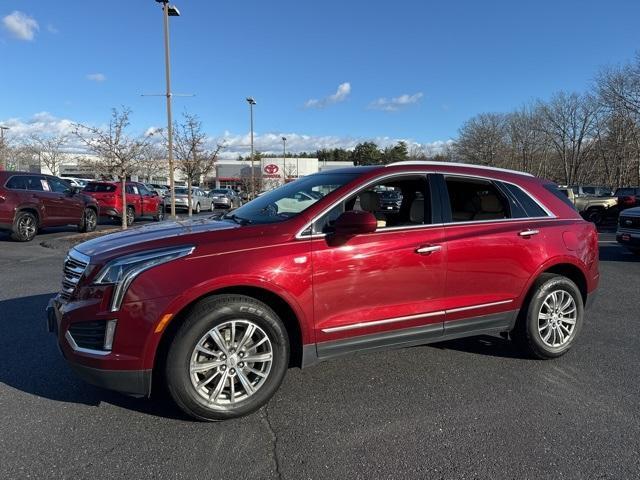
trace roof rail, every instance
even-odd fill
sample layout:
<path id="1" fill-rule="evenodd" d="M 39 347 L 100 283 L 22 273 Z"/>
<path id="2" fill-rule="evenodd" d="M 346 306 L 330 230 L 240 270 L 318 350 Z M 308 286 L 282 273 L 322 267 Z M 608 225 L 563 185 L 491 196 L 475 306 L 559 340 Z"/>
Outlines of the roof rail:
<path id="1" fill-rule="evenodd" d="M 464 163 L 454 162 L 446 162 L 424 161 L 402 161 L 385 165 L 386 167 L 393 166 L 411 165 L 434 166 L 446 166 L 463 167 L 483 169 L 495 171 L 500 171 L 510 173 L 518 174 L 527 176 L 534 177 L 532 174 L 525 172 L 495 167 L 480 165 Z"/>

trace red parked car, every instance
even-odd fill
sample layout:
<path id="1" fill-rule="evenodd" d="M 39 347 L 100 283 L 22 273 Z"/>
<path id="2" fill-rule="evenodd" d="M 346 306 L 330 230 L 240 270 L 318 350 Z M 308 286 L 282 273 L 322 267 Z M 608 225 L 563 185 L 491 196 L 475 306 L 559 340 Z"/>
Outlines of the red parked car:
<path id="1" fill-rule="evenodd" d="M 54 176 L 33 173 L 0 171 L 0 230 L 10 231 L 14 240 L 19 241 L 29 241 L 33 239 L 40 228 L 69 225 L 76 225 L 81 233 L 95 230 L 97 223 L 97 204 L 92 198 L 82 194 L 71 186 L 67 181 Z"/>
<path id="2" fill-rule="evenodd" d="M 145 226 L 133 232 L 116 233 L 81 244 L 70 251 L 64 267 L 63 289 L 48 306 L 48 322 L 66 359 L 81 376 L 94 384 L 139 396 L 150 396 L 152 381 L 164 383 L 176 403 L 191 416 L 207 421 L 241 416 L 257 409 L 275 393 L 289 365 L 305 366 L 353 352 L 422 344 L 481 334 L 507 334 L 535 358 L 557 358 L 574 345 L 583 324 L 585 307 L 593 300 L 599 277 L 596 227 L 583 220 L 554 184 L 517 172 L 451 163 L 410 162 L 390 165 L 339 169 L 306 176 L 261 196 L 218 219 Z M 380 192 L 397 190 L 402 199 L 399 208 L 382 210 Z M 311 196 L 315 202 L 295 200 Z"/>
<path id="3" fill-rule="evenodd" d="M 120 182 L 90 182 L 85 187 L 83 192 L 95 198 L 99 206 L 99 212 L 100 216 L 106 216 L 110 218 L 121 218 L 123 210 L 125 210 L 127 225 L 133 224 L 136 218 L 150 216 L 157 221 L 164 219 L 164 215 L 163 198 L 158 195 L 157 192 L 149 190 L 144 184 L 137 182 L 126 182 L 126 211 L 122 206 L 122 191 Z"/>

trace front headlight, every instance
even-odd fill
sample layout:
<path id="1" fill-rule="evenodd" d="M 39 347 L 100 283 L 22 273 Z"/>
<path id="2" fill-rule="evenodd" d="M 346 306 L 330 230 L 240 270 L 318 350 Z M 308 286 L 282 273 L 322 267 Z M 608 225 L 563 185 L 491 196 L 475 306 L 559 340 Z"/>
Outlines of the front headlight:
<path id="1" fill-rule="evenodd" d="M 105 265 L 96 277 L 94 283 L 100 285 L 115 285 L 111 303 L 111 311 L 117 311 L 119 310 L 125 294 L 132 282 L 140 273 L 157 266 L 188 255 L 192 253 L 195 247 L 191 246 L 180 247 L 150 251 L 126 256 L 113 260 Z"/>

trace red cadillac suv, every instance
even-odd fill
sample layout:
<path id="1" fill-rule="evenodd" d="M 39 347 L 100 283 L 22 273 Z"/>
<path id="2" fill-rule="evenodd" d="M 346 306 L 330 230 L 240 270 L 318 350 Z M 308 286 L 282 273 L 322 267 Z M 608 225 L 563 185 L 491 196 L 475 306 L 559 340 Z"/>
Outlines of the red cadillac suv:
<path id="1" fill-rule="evenodd" d="M 310 175 L 265 194 L 221 218 L 151 225 L 89 241 L 71 249 L 65 262 L 62 291 L 48 305 L 48 326 L 56 334 L 62 353 L 78 374 L 96 385 L 139 396 L 150 396 L 152 381 L 164 383 L 175 402 L 193 418 L 219 420 L 248 414 L 267 402 L 279 386 L 289 365 L 306 367 L 323 360 L 354 352 L 422 344 L 481 334 L 506 334 L 536 358 L 553 358 L 564 354 L 575 342 L 584 321 L 584 309 L 593 300 L 599 277 L 597 234 L 593 225 L 584 221 L 552 183 L 518 172 L 452 163 L 409 162 L 384 166 L 343 168 Z M 381 192 L 395 191 L 401 200 L 399 208 L 381 209 Z"/>
<path id="2" fill-rule="evenodd" d="M 97 221 L 97 204 L 91 197 L 84 195 L 74 188 L 66 181 L 55 176 L 24 172 L 0 171 L 0 230 L 10 231 L 14 240 L 23 242 L 32 240 L 40 228 L 69 225 L 77 225 L 80 232 L 88 232 L 96 229 Z"/>

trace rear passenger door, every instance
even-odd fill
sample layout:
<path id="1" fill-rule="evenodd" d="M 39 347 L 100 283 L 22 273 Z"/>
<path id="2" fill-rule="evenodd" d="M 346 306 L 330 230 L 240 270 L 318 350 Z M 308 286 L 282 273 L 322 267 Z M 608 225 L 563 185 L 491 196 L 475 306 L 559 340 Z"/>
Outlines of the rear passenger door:
<path id="1" fill-rule="evenodd" d="M 482 178 L 458 175 L 445 175 L 440 177 L 443 199 L 445 220 L 444 233 L 448 254 L 446 282 L 446 300 L 445 335 L 496 327 L 501 324 L 510 325 L 519 306 L 520 297 L 527 283 L 539 265 L 539 260 L 545 249 L 545 225 L 551 214 L 519 187 L 513 184 Z"/>
<path id="2" fill-rule="evenodd" d="M 60 207 L 59 213 L 60 221 L 66 224 L 77 224 L 79 223 L 83 213 L 83 203 L 79 195 L 73 195 L 70 184 L 60 179 L 52 177 L 48 177 L 48 181 L 50 190 L 58 195 L 58 200 Z"/>

